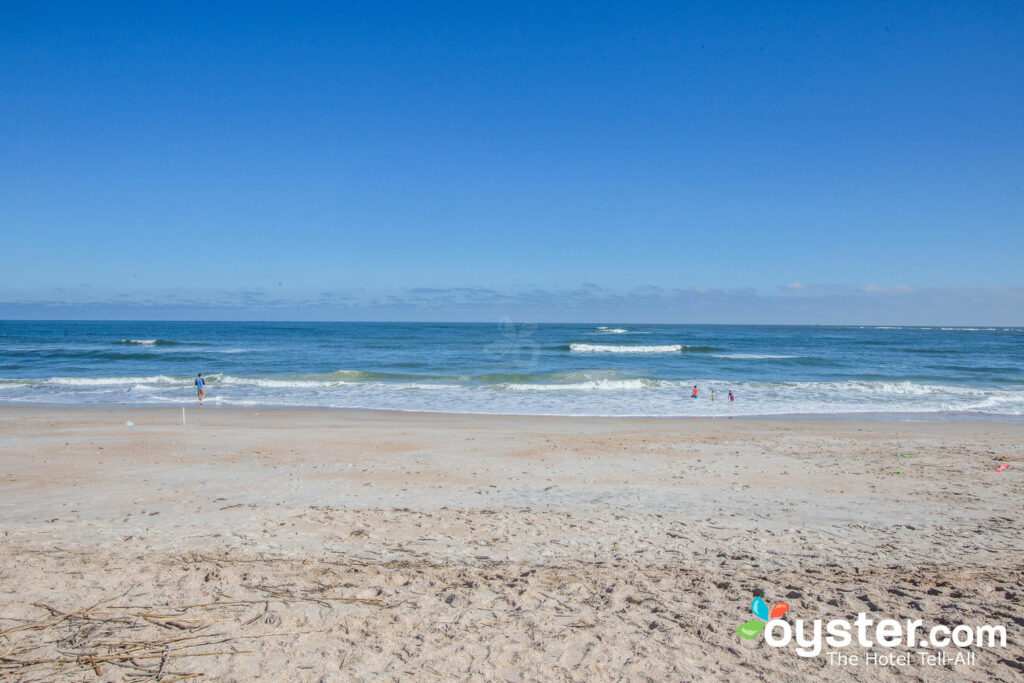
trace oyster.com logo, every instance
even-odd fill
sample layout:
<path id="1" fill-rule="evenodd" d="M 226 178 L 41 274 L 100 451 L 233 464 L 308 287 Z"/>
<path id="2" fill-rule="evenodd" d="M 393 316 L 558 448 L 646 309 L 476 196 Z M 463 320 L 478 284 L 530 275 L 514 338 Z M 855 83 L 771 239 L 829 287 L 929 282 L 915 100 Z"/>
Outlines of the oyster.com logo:
<path id="1" fill-rule="evenodd" d="M 871 665 L 902 666 L 919 664 L 927 666 L 970 665 L 975 663 L 977 654 L 972 649 L 1006 648 L 1007 638 L 1006 627 L 1000 624 L 936 624 L 928 628 L 922 619 L 873 618 L 860 611 L 853 620 L 841 619 L 785 620 L 781 618 L 790 609 L 788 604 L 780 602 L 771 607 L 759 596 L 753 599 L 750 609 L 756 618 L 742 624 L 736 629 L 741 638 L 750 640 L 762 635 L 765 645 L 774 648 L 785 648 L 794 642 L 796 654 L 802 657 L 818 657 L 826 647 L 836 651 L 827 652 L 830 665 L 856 666 L 860 664 Z M 868 651 L 862 654 L 841 652 L 854 645 Z M 950 647 L 958 649 L 951 655 L 944 650 Z"/>
<path id="2" fill-rule="evenodd" d="M 751 606 L 751 612 L 758 618 L 746 622 L 740 625 L 737 630 L 741 638 L 748 639 L 752 639 L 758 636 L 763 630 L 767 622 L 773 619 L 781 618 L 789 609 L 789 605 L 783 602 L 778 602 L 770 609 L 762 597 L 757 596 L 753 600 Z"/>

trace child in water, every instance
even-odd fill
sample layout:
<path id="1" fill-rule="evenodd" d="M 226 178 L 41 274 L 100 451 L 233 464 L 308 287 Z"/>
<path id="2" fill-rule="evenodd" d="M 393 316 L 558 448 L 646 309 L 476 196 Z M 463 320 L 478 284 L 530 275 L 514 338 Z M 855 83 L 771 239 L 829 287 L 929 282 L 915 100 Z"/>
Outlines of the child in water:
<path id="1" fill-rule="evenodd" d="M 729 400 L 730 402 L 734 402 L 735 398 L 733 392 L 730 390 L 728 393 Z"/>

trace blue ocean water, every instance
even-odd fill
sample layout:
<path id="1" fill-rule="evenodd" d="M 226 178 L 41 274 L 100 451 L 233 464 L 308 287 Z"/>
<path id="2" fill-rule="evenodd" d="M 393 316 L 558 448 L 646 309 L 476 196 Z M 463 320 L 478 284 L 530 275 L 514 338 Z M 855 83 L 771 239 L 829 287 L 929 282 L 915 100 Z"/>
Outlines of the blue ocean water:
<path id="1" fill-rule="evenodd" d="M 170 322 L 50 322 L 0 321 L 0 404 L 119 404 L 186 405 L 195 402 L 193 379 L 201 371 L 208 380 L 208 404 L 230 406 L 299 406 L 455 412 L 579 415 L 728 416 L 871 413 L 953 419 L 974 416 L 1012 419 L 1024 415 L 1024 328 L 855 327 L 571 324 L 306 323 Z M 689 398 L 694 384 L 701 390 L 698 400 Z"/>

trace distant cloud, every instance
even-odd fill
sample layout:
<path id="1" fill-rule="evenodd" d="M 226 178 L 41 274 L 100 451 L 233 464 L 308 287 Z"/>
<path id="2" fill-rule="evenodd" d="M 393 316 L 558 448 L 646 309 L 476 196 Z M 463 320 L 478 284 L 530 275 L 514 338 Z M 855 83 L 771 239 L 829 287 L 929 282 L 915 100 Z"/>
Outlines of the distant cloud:
<path id="1" fill-rule="evenodd" d="M 1007 287 L 946 289 L 920 289 L 905 285 L 825 285 L 792 282 L 767 293 L 750 288 L 722 289 L 709 287 L 671 288 L 648 284 L 617 292 L 591 283 L 563 289 L 530 286 L 505 292 L 486 287 L 420 287 L 388 291 L 324 290 L 288 294 L 273 286 L 274 296 L 259 288 L 230 291 L 173 291 L 127 294 L 123 292 L 98 293 L 40 292 L 16 296 L 0 291 L 0 318 L 263 320 L 371 320 L 488 321 L 504 318 L 535 322 L 618 322 L 830 324 L 877 324 L 1024 325 L 1024 289 Z"/>

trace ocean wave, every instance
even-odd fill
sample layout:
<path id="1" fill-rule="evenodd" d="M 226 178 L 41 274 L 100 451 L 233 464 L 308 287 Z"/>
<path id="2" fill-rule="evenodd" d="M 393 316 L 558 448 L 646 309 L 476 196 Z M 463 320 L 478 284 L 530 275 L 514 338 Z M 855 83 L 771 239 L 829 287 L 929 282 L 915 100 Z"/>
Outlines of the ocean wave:
<path id="1" fill-rule="evenodd" d="M 56 385 L 73 386 L 109 386 L 135 384 L 181 384 L 194 381 L 193 378 L 179 378 L 162 375 L 143 377 L 98 377 L 94 378 L 80 377 L 53 377 L 37 381 Z"/>
<path id="2" fill-rule="evenodd" d="M 705 387 L 743 387 L 760 391 L 826 392 L 837 395 L 867 394 L 981 396 L 1004 393 L 1024 399 L 1024 392 L 1020 389 L 932 383 L 906 380 L 770 381 L 751 381 L 739 382 L 722 379 L 662 379 L 632 376 L 620 371 L 604 370 L 557 373 L 526 373 L 447 376 L 423 376 L 346 370 L 317 375 L 267 376 L 237 376 L 214 373 L 203 375 L 209 386 L 226 389 L 233 386 L 244 387 L 302 388 L 371 384 L 383 387 L 401 388 L 446 387 L 456 389 L 506 389 L 511 387 L 570 388 L 578 387 L 629 388 L 688 389 L 695 384 Z M 108 387 L 132 385 L 158 387 L 192 387 L 195 376 L 182 377 L 154 375 L 148 376 L 17 378 L 0 378 L 0 387 L 50 386 L 59 387 Z M 1022 377 L 1004 377 L 1009 384 L 1020 382 Z"/>
<path id="3" fill-rule="evenodd" d="M 1024 389 L 1018 386 L 987 387 L 904 380 L 772 381 L 731 381 L 719 378 L 657 379 L 615 370 L 582 371 L 544 374 L 472 375 L 432 382 L 419 378 L 402 380 L 373 378 L 374 373 L 349 370 L 305 377 L 248 377 L 208 374 L 209 401 L 219 405 L 294 406 L 429 411 L 455 413 L 509 413 L 535 415 L 733 415 L 828 414 L 861 413 L 954 415 L 959 414 L 1024 415 Z M 90 378 L 56 377 L 45 379 L 0 379 L 0 403 L 99 404 L 129 403 L 152 405 L 184 404 L 194 400 L 193 377 L 154 376 Z M 701 386 L 700 399 L 693 401 L 688 394 L 694 384 Z M 719 400 L 714 403 L 707 399 L 711 389 L 717 390 Z M 725 400 L 729 390 L 735 391 L 736 403 Z"/>
<path id="4" fill-rule="evenodd" d="M 461 382 L 472 378 L 465 376 L 425 375 L 351 370 L 338 370 L 330 373 L 266 376 L 236 376 L 226 375 L 220 378 L 220 383 L 227 386 L 231 385 L 282 388 L 321 388 L 370 383 L 399 385 L 409 387 L 426 387 L 447 384 L 453 386 L 459 386 Z"/>
<path id="5" fill-rule="evenodd" d="M 116 348 L 109 346 L 63 346 L 28 348 L 14 347 L 0 348 L 0 354 L 6 354 L 12 357 L 29 358 L 34 360 L 47 359 L 77 359 L 87 361 L 111 361 L 160 360 L 168 358 L 182 358 L 214 355 L 219 354 L 236 354 L 251 351 L 245 348 L 230 348 L 218 349 L 205 346 L 195 346 L 176 344 L 163 346 L 138 344 L 122 345 L 118 343 Z"/>
<path id="6" fill-rule="evenodd" d="M 941 330 L 946 331 L 997 331 L 999 328 L 991 327 L 982 328 L 972 327 L 942 327 Z"/>
<path id="7" fill-rule="evenodd" d="M 223 378 L 222 383 L 225 386 L 239 386 L 273 388 L 317 388 L 335 386 L 341 385 L 347 383 L 341 380 L 334 381 L 312 380 L 290 380 L 266 378 L 252 378 L 227 376 Z"/>
<path id="8" fill-rule="evenodd" d="M 622 328 L 611 328 L 604 326 L 600 326 L 596 328 L 598 333 L 605 334 L 624 334 L 629 332 L 629 330 Z"/>
<path id="9" fill-rule="evenodd" d="M 909 381 L 888 381 L 842 380 L 831 382 L 751 382 L 750 386 L 776 388 L 793 388 L 814 391 L 828 391 L 837 394 L 881 394 L 911 396 L 943 395 L 954 396 L 987 396 L 1002 390 L 990 388 L 959 385 L 928 384 Z M 1015 391 L 1014 394 L 1020 394 L 1020 398 L 1024 399 L 1024 393 Z"/>
<path id="10" fill-rule="evenodd" d="M 251 349 L 240 347 L 218 348 L 210 348 L 212 344 L 201 342 L 187 342 L 159 339 L 122 339 L 114 344 L 135 347 L 144 347 L 148 349 L 160 349 L 167 353 L 175 352 L 182 353 L 189 351 L 204 354 L 233 354 L 249 352 Z"/>
<path id="11" fill-rule="evenodd" d="M 448 376 L 382 372 L 341 369 L 327 373 L 312 373 L 288 375 L 260 376 L 252 377 L 238 376 L 226 377 L 225 381 L 241 382 L 260 381 L 295 382 L 309 382 L 329 384 L 342 382 L 349 383 L 376 381 L 397 381 L 406 380 L 423 381 L 453 379 Z"/>
<path id="12" fill-rule="evenodd" d="M 155 339 L 121 339 L 115 344 L 146 346 L 175 346 L 182 345 L 185 343 L 171 340 Z"/>
<path id="13" fill-rule="evenodd" d="M 961 350 L 945 348 L 893 348 L 894 351 L 902 353 L 926 354 L 933 355 L 961 355 L 965 352 Z"/>
<path id="14" fill-rule="evenodd" d="M 805 356 L 795 355 L 770 354 L 736 353 L 730 354 L 713 354 L 713 356 L 717 358 L 740 359 L 778 359 L 801 358 Z"/>
<path id="15" fill-rule="evenodd" d="M 141 347 L 121 350 L 112 350 L 61 348 L 44 348 L 33 350 L 16 350 L 4 349 L 3 352 L 13 357 L 27 358 L 37 361 L 44 359 L 69 359 L 87 361 L 120 361 L 143 360 L 159 360 L 162 356 L 152 347 Z"/>
<path id="16" fill-rule="evenodd" d="M 577 353 L 625 353 L 630 354 L 651 353 L 655 354 L 662 353 L 678 353 L 682 351 L 684 347 L 679 344 L 665 345 L 608 345 L 577 343 L 573 343 L 569 345 L 569 351 Z"/>

